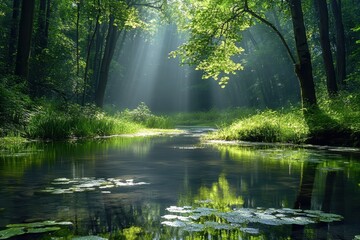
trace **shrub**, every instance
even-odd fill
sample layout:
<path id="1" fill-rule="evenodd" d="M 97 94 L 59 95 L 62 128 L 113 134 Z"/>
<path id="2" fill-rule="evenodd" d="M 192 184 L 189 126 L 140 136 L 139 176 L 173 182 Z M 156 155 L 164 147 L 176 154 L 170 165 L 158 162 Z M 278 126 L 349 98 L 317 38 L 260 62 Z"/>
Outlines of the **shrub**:
<path id="1" fill-rule="evenodd" d="M 121 116 L 129 121 L 137 123 L 142 125 L 148 128 L 171 128 L 173 125 L 169 118 L 164 116 L 157 116 L 153 114 L 149 108 L 145 103 L 141 102 L 138 107 L 132 110 L 127 109 L 123 111 L 120 115 Z"/>
<path id="2" fill-rule="evenodd" d="M 108 116 L 98 109 L 93 106 L 82 107 L 78 105 L 69 105 L 67 110 L 59 109 L 53 105 L 44 107 L 40 107 L 32 113 L 27 128 L 27 136 L 30 138 L 53 139 L 64 139 L 74 137 L 89 137 L 110 135 L 128 133 L 134 132 L 140 128 L 138 124 L 129 122 L 126 119 Z"/>
<path id="3" fill-rule="evenodd" d="M 4 77 L 0 79 L 0 137 L 16 133 L 23 128 L 26 123 L 29 112 L 31 108 L 32 103 L 29 97 L 25 94 L 24 94 L 26 86 L 23 84 L 16 84 L 16 79 L 13 77 Z"/>

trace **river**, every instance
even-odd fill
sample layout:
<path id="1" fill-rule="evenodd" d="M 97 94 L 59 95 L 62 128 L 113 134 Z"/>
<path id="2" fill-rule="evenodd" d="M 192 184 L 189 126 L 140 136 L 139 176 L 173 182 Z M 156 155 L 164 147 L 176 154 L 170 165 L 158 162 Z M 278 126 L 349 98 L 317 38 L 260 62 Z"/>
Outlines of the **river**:
<path id="1" fill-rule="evenodd" d="M 350 149 L 309 146 L 305 147 L 246 143 L 238 145 L 200 143 L 199 136 L 210 129 L 200 128 L 186 128 L 183 134 L 141 137 L 119 137 L 65 142 L 31 143 L 25 149 L 0 153 L 0 239 L 212 239 L 351 239 L 360 238 L 360 155 L 358 149 Z"/>

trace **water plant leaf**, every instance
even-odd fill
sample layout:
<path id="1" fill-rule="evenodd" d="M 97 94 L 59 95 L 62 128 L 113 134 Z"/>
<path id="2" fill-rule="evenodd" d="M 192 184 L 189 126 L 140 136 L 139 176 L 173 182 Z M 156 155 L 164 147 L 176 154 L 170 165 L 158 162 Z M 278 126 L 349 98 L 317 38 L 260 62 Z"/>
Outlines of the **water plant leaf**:
<path id="1" fill-rule="evenodd" d="M 295 224 L 300 225 L 306 225 L 321 222 L 329 222 L 340 221 L 344 218 L 339 215 L 331 213 L 326 213 L 316 210 L 306 210 L 285 208 L 279 209 L 271 208 L 267 209 L 263 208 L 242 208 L 224 212 L 218 209 L 206 208 L 202 207 L 192 208 L 188 206 L 182 207 L 172 206 L 166 209 L 173 214 L 161 216 L 167 221 L 163 221 L 162 224 L 171 227 L 183 228 L 186 231 L 202 231 L 205 229 L 212 229 L 217 230 L 222 229 L 227 230 L 236 228 L 244 232 L 251 234 L 259 234 L 259 229 L 246 227 L 243 224 L 252 224 L 272 226 Z"/>
<path id="2" fill-rule="evenodd" d="M 108 239 L 97 236 L 80 236 L 82 237 L 77 237 L 71 239 L 73 240 L 106 240 Z"/>
<path id="3" fill-rule="evenodd" d="M 100 190 L 119 187 L 134 186 L 150 184 L 145 182 L 136 182 L 132 179 L 125 180 L 114 178 L 106 178 L 108 179 L 100 178 L 98 179 L 94 178 L 84 177 L 82 178 L 75 178 L 71 179 L 65 178 L 58 178 L 54 179 L 51 183 L 52 186 L 47 187 L 40 191 L 44 193 L 59 194 L 69 194 L 82 192 L 89 191 L 94 191 L 99 190 L 103 193 L 112 193 L 109 191 L 102 191 Z"/>
<path id="4" fill-rule="evenodd" d="M 63 221 L 65 222 L 47 221 L 42 221 L 44 222 L 23 223 L 14 224 L 10 224 L 6 225 L 7 229 L 0 231 L 0 239 L 7 239 L 12 237 L 26 234 L 41 233 L 56 231 L 61 229 L 60 225 L 61 226 L 66 226 L 71 225 L 74 223 Z"/>
<path id="5" fill-rule="evenodd" d="M 11 228 L 3 230 L 0 231 L 0 239 L 7 239 L 12 237 L 21 235 L 25 233 L 24 230 L 25 229 L 20 227 L 18 228 Z"/>
<path id="6" fill-rule="evenodd" d="M 70 222 L 64 222 L 48 221 L 45 221 L 41 222 L 26 223 L 10 224 L 6 225 L 7 228 L 38 228 L 50 226 L 65 225 L 71 225 L 74 223 Z"/>
<path id="7" fill-rule="evenodd" d="M 46 227 L 36 228 L 32 228 L 26 229 L 26 233 L 42 233 L 56 231 L 61 229 L 60 227 L 56 227 L 52 226 L 54 227 Z"/>

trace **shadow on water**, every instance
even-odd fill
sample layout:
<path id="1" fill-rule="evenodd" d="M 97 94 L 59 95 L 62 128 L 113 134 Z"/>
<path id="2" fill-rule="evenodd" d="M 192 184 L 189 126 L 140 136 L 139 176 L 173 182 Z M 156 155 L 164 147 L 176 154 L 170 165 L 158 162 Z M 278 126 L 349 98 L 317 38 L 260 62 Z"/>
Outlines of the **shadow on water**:
<path id="1" fill-rule="evenodd" d="M 358 229 L 360 221 L 354 214 L 360 212 L 360 159 L 357 154 L 324 150 L 259 145 L 237 146 L 200 144 L 199 137 L 204 132 L 212 129 L 184 128 L 189 131 L 176 136 L 169 136 L 103 139 L 87 141 L 36 144 L 16 154 L 2 154 L 0 158 L 0 236 L 4 239 L 48 239 L 52 238 L 71 239 L 75 236 L 96 236 L 108 239 L 352 239 L 360 233 Z M 6 238 L 4 231 L 15 231 L 9 224 L 30 222 L 34 225 L 18 227 L 19 234 L 12 238 Z M 73 223 L 71 225 L 45 225 L 44 220 Z"/>

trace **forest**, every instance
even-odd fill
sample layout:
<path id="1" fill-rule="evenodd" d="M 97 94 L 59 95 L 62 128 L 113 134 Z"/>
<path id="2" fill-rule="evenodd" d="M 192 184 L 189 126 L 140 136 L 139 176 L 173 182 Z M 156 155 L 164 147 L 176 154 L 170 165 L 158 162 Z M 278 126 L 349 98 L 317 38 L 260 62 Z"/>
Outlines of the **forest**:
<path id="1" fill-rule="evenodd" d="M 360 25 L 360 0 L 18 0 L 0 0 L 0 239 L 19 240 L 81 240 L 190 239 L 299 240 L 336 239 L 355 240 L 360 238 Z"/>
<path id="2" fill-rule="evenodd" d="M 144 127 L 153 128 L 169 128 L 183 124 L 191 125 L 198 124 L 216 126 L 221 130 L 207 137 L 216 139 L 325 144 L 345 146 L 359 146 L 360 142 L 360 47 L 360 5 L 358 1 L 348 0 L 265 1 L 255 0 L 209 0 L 205 1 L 187 0 L 63 0 L 59 1 L 43 0 L 1 0 L 0 8 L 0 134 L 3 140 L 10 138 L 43 139 L 61 139 L 116 134 L 136 131 Z"/>

